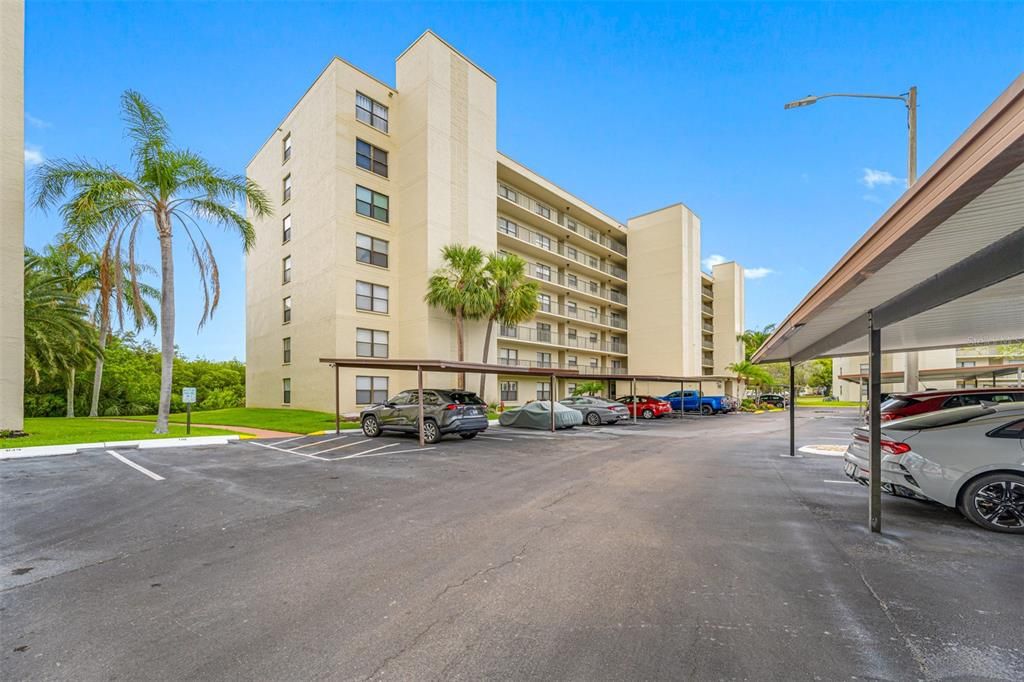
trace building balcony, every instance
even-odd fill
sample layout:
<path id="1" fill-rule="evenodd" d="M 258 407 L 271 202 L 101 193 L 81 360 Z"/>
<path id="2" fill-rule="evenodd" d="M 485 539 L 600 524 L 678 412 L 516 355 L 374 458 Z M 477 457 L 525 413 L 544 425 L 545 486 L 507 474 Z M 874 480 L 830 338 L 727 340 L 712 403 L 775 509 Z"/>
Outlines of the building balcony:
<path id="1" fill-rule="evenodd" d="M 542 315 L 547 315 L 574 320 L 587 324 L 622 330 L 627 330 L 626 318 L 616 315 L 609 316 L 595 313 L 577 306 L 570 307 L 562 304 L 541 304 L 537 312 Z"/>
<path id="2" fill-rule="evenodd" d="M 521 326 L 515 327 L 499 326 L 498 338 L 514 340 L 526 343 L 548 345 L 574 349 L 590 350 L 604 353 L 627 354 L 627 345 L 625 341 L 603 341 L 581 336 L 572 337 L 550 330 L 539 330 L 534 327 Z"/>
<path id="3" fill-rule="evenodd" d="M 558 243 L 558 239 L 517 224 L 506 226 L 499 223 L 498 228 L 499 243 L 507 240 L 514 248 L 522 248 L 533 255 L 544 257 L 553 254 L 569 260 L 578 265 L 597 273 L 614 277 L 625 283 L 627 273 L 625 269 L 609 263 L 603 262 L 598 258 L 578 251 L 575 247 Z"/>
<path id="4" fill-rule="evenodd" d="M 627 302 L 627 295 L 611 289 L 600 283 L 584 279 L 572 273 L 564 273 L 554 268 L 543 269 L 532 263 L 528 263 L 527 275 L 552 287 L 560 289 L 567 293 L 572 292 L 600 302 L 610 301 L 625 306 Z"/>
<path id="5" fill-rule="evenodd" d="M 713 290 L 709 287 L 704 286 L 701 293 L 704 300 L 709 300 L 707 301 L 713 300 L 714 296 L 713 295 Z"/>
<path id="6" fill-rule="evenodd" d="M 703 339 L 705 340 L 702 340 L 702 347 L 704 350 L 713 351 L 714 347 L 713 342 L 709 342 L 707 339 Z"/>
<path id="7" fill-rule="evenodd" d="M 706 321 L 702 322 L 702 329 L 703 333 L 708 334 L 713 334 L 714 330 L 713 324 Z"/>
<path id="8" fill-rule="evenodd" d="M 701 305 L 702 316 L 710 318 L 714 317 L 713 316 L 713 307 L 705 303 Z"/>
<path id="9" fill-rule="evenodd" d="M 581 376 L 601 374 L 625 375 L 628 373 L 628 369 L 624 367 L 594 367 L 587 365 L 582 365 L 524 360 L 505 358 L 499 358 L 497 364 L 509 367 L 531 369 L 560 369 L 577 370 Z"/>
<path id="10" fill-rule="evenodd" d="M 556 233 L 568 238 L 574 235 L 580 236 L 588 242 L 599 246 L 608 251 L 610 256 L 624 258 L 627 254 L 625 245 L 574 219 L 564 219 L 558 211 L 547 204 L 539 201 L 519 190 L 499 181 L 497 185 L 498 205 L 504 208 L 514 208 L 512 215 L 526 217 L 539 218 L 552 227 Z"/>

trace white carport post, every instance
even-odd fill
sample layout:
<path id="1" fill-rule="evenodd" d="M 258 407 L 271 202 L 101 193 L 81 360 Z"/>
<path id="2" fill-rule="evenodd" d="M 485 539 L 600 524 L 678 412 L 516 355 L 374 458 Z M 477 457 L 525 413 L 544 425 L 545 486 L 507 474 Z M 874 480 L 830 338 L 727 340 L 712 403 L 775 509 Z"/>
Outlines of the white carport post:
<path id="1" fill-rule="evenodd" d="M 421 365 L 416 365 L 418 384 L 417 382 L 418 406 L 418 434 L 419 444 L 421 447 L 425 446 L 424 431 L 424 427 L 425 423 L 424 416 L 423 389 L 423 373 Z"/>
<path id="2" fill-rule="evenodd" d="M 869 333 L 869 403 L 868 407 L 869 435 L 869 519 L 870 532 L 881 533 L 881 421 L 880 417 L 881 375 L 881 330 L 875 326 L 874 311 L 869 311 L 867 318 Z"/>
<path id="3" fill-rule="evenodd" d="M 556 427 L 555 410 L 554 406 L 555 402 L 555 386 L 556 378 L 554 374 L 551 374 L 549 378 L 550 382 L 549 388 L 550 390 L 549 398 L 550 402 L 550 431 L 555 433 Z"/>
<path id="4" fill-rule="evenodd" d="M 637 422 L 637 413 L 636 378 L 632 376 L 631 381 L 631 399 L 633 403 L 633 423 L 636 424 Z"/>

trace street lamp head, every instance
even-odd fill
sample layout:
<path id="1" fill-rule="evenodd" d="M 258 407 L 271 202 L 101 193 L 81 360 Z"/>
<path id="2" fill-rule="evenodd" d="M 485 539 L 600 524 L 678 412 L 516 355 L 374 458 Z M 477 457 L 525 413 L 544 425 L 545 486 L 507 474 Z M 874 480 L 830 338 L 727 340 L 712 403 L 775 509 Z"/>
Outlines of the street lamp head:
<path id="1" fill-rule="evenodd" d="M 790 109 L 808 106 L 815 104 L 818 100 L 818 97 L 814 96 L 807 96 L 807 97 L 784 104 L 785 109 Z"/>

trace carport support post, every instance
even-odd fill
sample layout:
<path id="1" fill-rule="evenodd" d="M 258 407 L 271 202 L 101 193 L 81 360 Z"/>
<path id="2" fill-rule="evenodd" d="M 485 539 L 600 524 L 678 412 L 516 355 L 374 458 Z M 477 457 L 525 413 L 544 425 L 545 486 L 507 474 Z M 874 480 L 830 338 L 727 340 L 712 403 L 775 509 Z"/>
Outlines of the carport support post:
<path id="1" fill-rule="evenodd" d="M 424 435 L 424 416 L 423 393 L 423 374 L 421 366 L 417 365 L 417 375 L 418 381 L 417 385 L 418 403 L 418 436 L 419 444 L 422 448 L 425 444 Z"/>
<path id="2" fill-rule="evenodd" d="M 552 374 L 549 378 L 550 382 L 549 386 L 550 392 L 550 431 L 554 433 L 556 429 L 555 410 L 554 406 L 555 402 L 555 375 Z"/>
<path id="3" fill-rule="evenodd" d="M 635 425 L 637 422 L 637 411 L 636 380 L 634 376 L 631 380 L 631 398 L 633 402 L 633 421 Z"/>
<path id="4" fill-rule="evenodd" d="M 340 368 L 336 363 L 334 366 L 335 370 L 335 417 L 336 433 L 340 435 L 340 377 L 339 379 Z"/>
<path id="5" fill-rule="evenodd" d="M 702 381 L 698 381 L 698 396 L 697 405 L 699 414 L 702 418 L 704 416 L 703 403 L 703 396 Z"/>
<path id="6" fill-rule="evenodd" d="M 789 456 L 795 456 L 795 412 L 796 408 L 795 389 L 795 365 L 791 362 L 789 367 L 790 403 L 789 415 L 790 447 Z"/>
<path id="7" fill-rule="evenodd" d="M 880 418 L 881 374 L 881 343 L 880 330 L 875 327 L 873 319 L 873 312 L 868 312 L 869 337 L 869 406 L 868 410 L 869 432 L 869 468 L 870 472 L 869 495 L 869 523 L 871 532 L 881 532 L 881 422 Z"/>

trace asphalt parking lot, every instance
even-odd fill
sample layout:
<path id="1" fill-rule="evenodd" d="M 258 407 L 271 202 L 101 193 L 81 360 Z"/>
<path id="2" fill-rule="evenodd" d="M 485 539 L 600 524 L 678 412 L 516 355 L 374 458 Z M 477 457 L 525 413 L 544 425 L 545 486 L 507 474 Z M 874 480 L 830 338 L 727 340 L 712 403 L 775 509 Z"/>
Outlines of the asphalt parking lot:
<path id="1" fill-rule="evenodd" d="M 951 512 L 908 500 L 886 498 L 884 534 L 867 533 L 866 490 L 842 477 L 841 458 L 817 455 L 787 458 L 786 414 L 690 418 L 550 433 L 494 428 L 471 442 L 453 438 L 421 449 L 414 437 L 363 438 L 358 432 L 309 438 L 242 441 L 225 446 L 88 452 L 79 455 L 0 462 L 3 569 L 0 578 L 0 667 L 4 679 L 721 679 L 1024 679 L 1024 538 L 987 533 Z M 843 443 L 854 419 L 849 410 L 800 411 L 797 444 Z"/>

